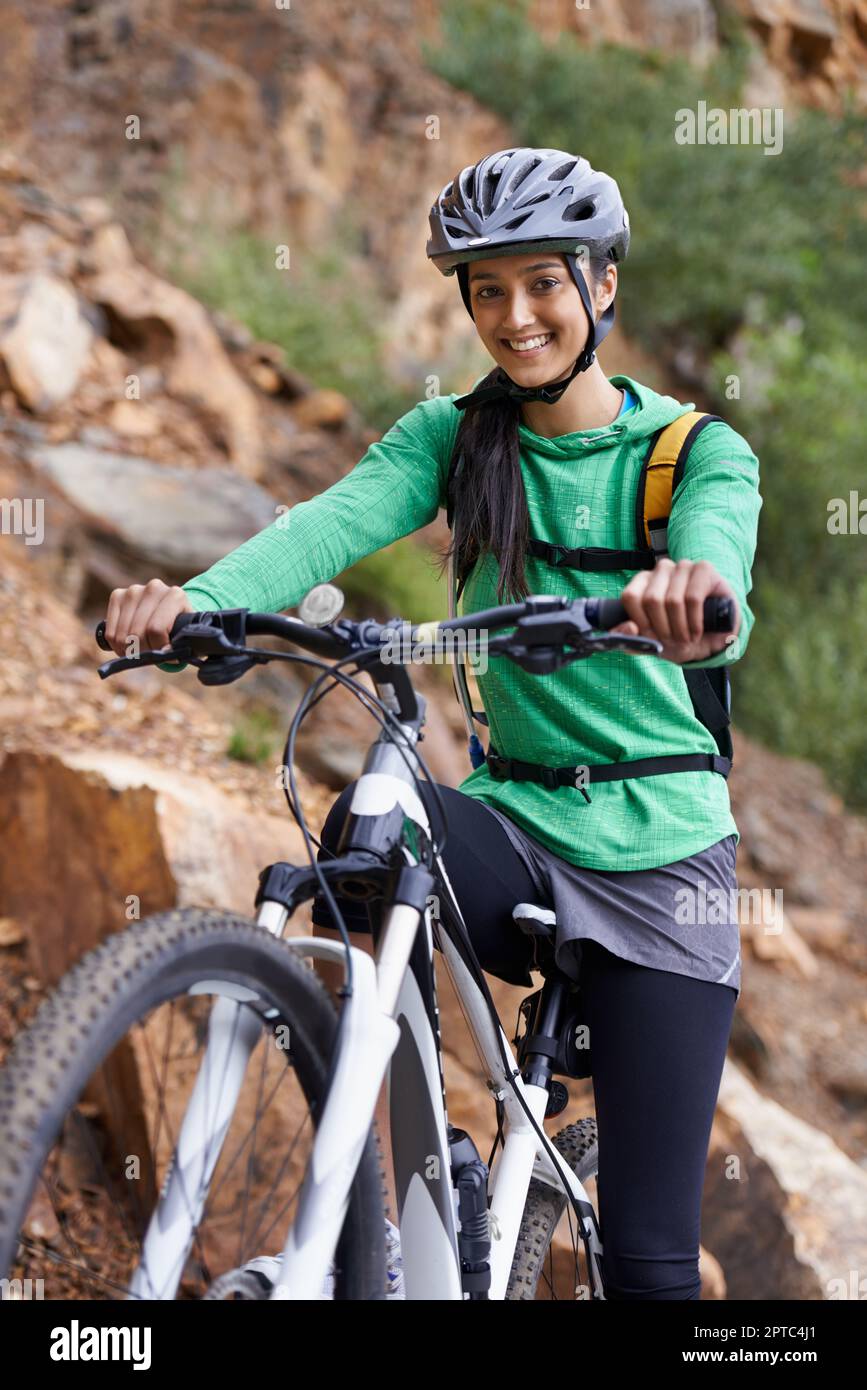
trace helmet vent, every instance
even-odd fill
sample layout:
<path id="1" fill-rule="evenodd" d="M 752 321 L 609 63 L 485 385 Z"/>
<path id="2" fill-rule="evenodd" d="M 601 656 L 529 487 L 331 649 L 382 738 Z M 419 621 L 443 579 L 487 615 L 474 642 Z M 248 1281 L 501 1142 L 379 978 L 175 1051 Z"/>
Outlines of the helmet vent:
<path id="1" fill-rule="evenodd" d="M 516 190 L 543 161 L 541 158 L 536 157 L 527 162 L 517 173 L 512 182 L 512 191 Z"/>
<path id="2" fill-rule="evenodd" d="M 525 208 L 531 207 L 539 203 L 544 202 L 550 199 L 552 194 L 547 191 L 521 204 L 516 204 L 516 210 L 521 210 Z"/>
<path id="3" fill-rule="evenodd" d="M 481 191 L 480 203 L 484 216 L 489 215 L 494 204 L 497 189 L 500 179 L 500 172 L 488 172 L 484 180 Z"/>
<path id="4" fill-rule="evenodd" d="M 561 165 L 548 175 L 548 181 L 559 181 L 568 177 L 577 166 L 579 160 L 573 160 Z"/>
<path id="5" fill-rule="evenodd" d="M 532 214 L 528 212 L 523 214 L 517 218 L 505 224 L 506 230 L 514 230 L 520 227 Z"/>
<path id="6" fill-rule="evenodd" d="M 585 200 L 581 202 L 571 204 L 562 214 L 562 221 L 576 221 L 587 220 L 595 216 L 596 210 L 595 203 L 591 200 Z"/>

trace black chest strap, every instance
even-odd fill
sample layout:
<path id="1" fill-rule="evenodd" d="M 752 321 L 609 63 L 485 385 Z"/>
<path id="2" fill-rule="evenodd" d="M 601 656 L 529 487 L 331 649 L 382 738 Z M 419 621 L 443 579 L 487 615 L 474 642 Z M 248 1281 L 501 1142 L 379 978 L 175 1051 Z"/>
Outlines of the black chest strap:
<path id="1" fill-rule="evenodd" d="M 621 570 L 653 569 L 656 563 L 656 552 L 651 548 L 643 549 L 621 550 L 602 547 L 581 547 L 571 549 L 563 545 L 546 542 L 535 538 L 530 538 L 526 547 L 529 553 L 556 568 L 567 567 L 589 572 L 613 572 Z"/>

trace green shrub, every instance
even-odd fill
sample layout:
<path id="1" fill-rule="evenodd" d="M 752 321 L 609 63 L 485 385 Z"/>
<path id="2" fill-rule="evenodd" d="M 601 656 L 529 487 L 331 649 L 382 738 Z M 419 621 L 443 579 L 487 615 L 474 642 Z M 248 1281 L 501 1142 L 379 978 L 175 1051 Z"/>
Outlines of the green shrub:
<path id="1" fill-rule="evenodd" d="M 342 227 L 339 242 L 291 256 L 289 269 L 278 269 L 275 263 L 277 241 L 244 231 L 197 230 L 194 246 L 175 249 L 167 259 L 165 273 L 208 307 L 228 314 L 247 327 L 255 336 L 284 348 L 288 362 L 318 386 L 339 390 L 351 400 L 367 423 L 383 432 L 418 401 L 419 393 L 394 385 L 382 365 L 383 336 L 378 326 L 383 317 L 379 290 L 355 247 L 352 234 Z"/>
<path id="2" fill-rule="evenodd" d="M 266 708 L 257 708 L 251 710 L 240 718 L 233 728 L 227 746 L 227 756 L 241 762 L 261 765 L 279 755 L 285 742 L 285 735 L 274 711 Z"/>
<path id="3" fill-rule="evenodd" d="M 864 692 L 867 687 L 867 576 L 854 583 L 837 578 L 828 589 L 809 598 L 769 579 L 760 584 L 755 601 L 756 625 L 748 652 L 732 673 L 735 720 L 748 734 L 792 756 L 808 757 L 822 768 L 831 784 L 855 807 L 865 808 L 865 771 L 867 767 L 867 727 Z"/>
<path id="4" fill-rule="evenodd" d="M 363 614 L 381 621 L 399 616 L 415 624 L 446 618 L 448 601 L 445 583 L 436 575 L 432 551 L 409 537 L 405 537 L 391 545 L 371 554 L 336 579 L 353 611 L 359 617 Z M 432 668 L 445 687 L 452 688 L 451 664 L 447 663 L 432 663 Z"/>

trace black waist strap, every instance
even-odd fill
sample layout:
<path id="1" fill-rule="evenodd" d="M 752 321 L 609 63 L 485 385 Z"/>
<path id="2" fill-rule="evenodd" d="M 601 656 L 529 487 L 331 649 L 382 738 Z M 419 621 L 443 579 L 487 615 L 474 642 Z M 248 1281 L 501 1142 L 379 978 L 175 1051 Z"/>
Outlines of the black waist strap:
<path id="1" fill-rule="evenodd" d="M 589 803 L 590 798 L 585 789 L 584 784 L 686 771 L 713 771 L 727 778 L 731 765 L 731 759 L 713 754 L 696 754 L 666 755 L 623 762 L 597 765 L 576 765 L 556 768 L 501 756 L 491 746 L 485 758 L 491 776 L 496 780 L 537 781 L 552 790 L 561 785 L 579 789 Z"/>

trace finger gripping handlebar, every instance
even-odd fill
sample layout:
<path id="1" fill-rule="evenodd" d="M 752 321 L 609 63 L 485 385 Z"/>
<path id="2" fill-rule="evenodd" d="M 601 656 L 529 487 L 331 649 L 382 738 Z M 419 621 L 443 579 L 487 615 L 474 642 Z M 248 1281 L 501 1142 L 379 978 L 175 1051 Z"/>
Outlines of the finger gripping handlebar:
<path id="1" fill-rule="evenodd" d="M 623 604 L 618 598 L 588 599 L 586 611 L 587 620 L 595 627 L 606 630 L 630 620 L 629 616 Z M 704 632 L 729 632 L 733 630 L 734 622 L 734 607 L 731 599 L 726 596 L 711 596 L 704 601 Z"/>
<path id="2" fill-rule="evenodd" d="M 174 640 L 183 626 L 192 621 L 197 615 L 192 612 L 186 611 L 178 614 L 175 619 L 170 634 L 170 640 Z M 106 624 L 104 619 L 98 622 L 95 631 L 95 639 L 99 647 L 106 651 L 111 651 L 112 647 L 107 640 L 105 634 Z"/>

